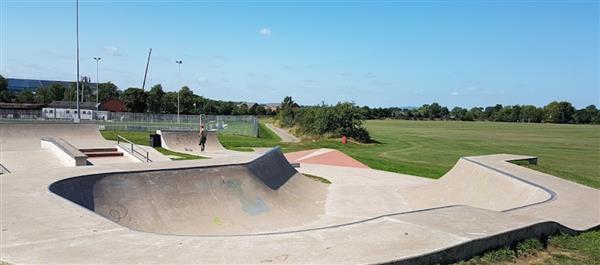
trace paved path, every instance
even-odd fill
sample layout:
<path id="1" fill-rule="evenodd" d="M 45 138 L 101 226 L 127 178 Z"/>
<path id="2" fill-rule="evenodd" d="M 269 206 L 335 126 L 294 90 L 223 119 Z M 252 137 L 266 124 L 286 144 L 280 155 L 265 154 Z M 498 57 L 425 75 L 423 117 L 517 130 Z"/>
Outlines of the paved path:
<path id="1" fill-rule="evenodd" d="M 321 148 L 288 153 L 285 154 L 286 158 L 292 163 L 316 164 L 331 165 L 347 167 L 356 168 L 368 168 L 368 166 L 337 150 L 325 148 Z"/>
<path id="2" fill-rule="evenodd" d="M 281 142 L 300 142 L 300 139 L 290 133 L 288 129 L 279 128 L 274 125 L 270 123 L 266 123 L 265 125 L 270 129 L 277 135 L 281 138 Z"/>

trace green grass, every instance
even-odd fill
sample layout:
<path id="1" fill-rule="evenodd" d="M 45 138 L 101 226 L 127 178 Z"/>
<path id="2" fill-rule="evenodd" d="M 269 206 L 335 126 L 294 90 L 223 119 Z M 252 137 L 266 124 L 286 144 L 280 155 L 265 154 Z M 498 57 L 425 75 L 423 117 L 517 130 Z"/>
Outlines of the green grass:
<path id="1" fill-rule="evenodd" d="M 366 121 L 366 126 L 377 144 L 364 144 L 350 143 L 342 146 L 339 139 L 326 139 L 296 143 L 281 143 L 269 136 L 260 139 L 249 137 L 220 138 L 223 144 L 229 148 L 258 146 L 262 147 L 280 145 L 285 152 L 317 148 L 329 148 L 338 149 L 372 168 L 432 178 L 439 178 L 452 167 L 461 156 L 469 156 L 504 153 L 538 156 L 539 160 L 538 165 L 526 165 L 530 168 L 596 188 L 600 188 L 600 126 L 596 125 L 534 124 L 512 123 L 480 122 L 381 120 Z M 261 125 L 261 134 L 268 129 Z"/>
<path id="2" fill-rule="evenodd" d="M 173 151 L 160 147 L 154 148 L 161 153 L 166 156 L 172 156 L 170 160 L 189 160 L 202 159 L 206 159 L 206 157 L 195 155 L 183 153 Z"/>
<path id="3" fill-rule="evenodd" d="M 305 173 L 301 173 L 305 176 L 315 181 L 320 182 L 326 184 L 330 184 L 333 183 L 329 180 L 323 177 L 318 176 Z"/>
<path id="4" fill-rule="evenodd" d="M 504 248 L 484 253 L 485 254 L 457 264 L 468 265 L 515 264 L 542 264 L 565 265 L 573 265 L 577 264 L 586 265 L 598 264 L 598 260 L 600 260 L 600 231 L 591 231 L 582 233 L 576 236 L 559 235 L 550 238 L 547 248 L 544 248 L 541 242 L 536 239 L 528 239 L 518 244 L 515 249 Z"/>
<path id="5" fill-rule="evenodd" d="M 131 141 L 136 144 L 141 145 L 149 145 L 149 135 L 153 133 L 153 132 L 128 131 L 127 131 L 110 131 L 106 130 L 101 132 L 102 135 L 105 139 L 115 141 L 117 140 L 117 135 L 119 135 Z"/>
<path id="6" fill-rule="evenodd" d="M 258 137 L 242 136 L 238 135 L 224 134 L 219 134 L 218 136 L 219 140 L 224 147 L 231 150 L 245 151 L 252 150 L 251 147 L 273 147 L 279 145 L 281 140 L 278 136 L 265 126 L 263 122 L 259 122 L 259 133 Z"/>

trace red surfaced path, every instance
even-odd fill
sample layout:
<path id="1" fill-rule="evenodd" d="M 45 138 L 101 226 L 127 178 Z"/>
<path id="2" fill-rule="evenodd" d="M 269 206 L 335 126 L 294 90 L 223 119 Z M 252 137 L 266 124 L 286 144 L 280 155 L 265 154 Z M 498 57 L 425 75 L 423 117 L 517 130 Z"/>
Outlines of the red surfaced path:
<path id="1" fill-rule="evenodd" d="M 365 168 L 369 167 L 345 154 L 337 150 L 333 149 L 313 149 L 303 151 L 288 153 L 284 154 L 290 163 L 301 163 L 318 164 L 349 167 Z"/>

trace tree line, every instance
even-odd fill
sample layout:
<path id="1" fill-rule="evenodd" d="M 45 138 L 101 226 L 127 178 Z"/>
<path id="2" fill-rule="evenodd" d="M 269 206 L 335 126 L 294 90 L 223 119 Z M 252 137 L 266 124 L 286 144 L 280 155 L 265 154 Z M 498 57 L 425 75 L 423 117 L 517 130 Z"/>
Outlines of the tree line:
<path id="1" fill-rule="evenodd" d="M 456 106 L 450 109 L 435 102 L 431 104 L 425 104 L 417 108 L 401 108 L 395 107 L 381 108 L 359 107 L 363 119 L 384 119 L 429 120 L 493 121 L 538 123 L 542 122 L 557 123 L 592 124 L 600 124 L 600 112 L 594 104 L 581 109 L 576 109 L 571 103 L 564 101 L 559 102 L 554 101 L 542 107 L 530 105 L 504 105 L 498 104 L 486 107 L 475 107 L 468 109 Z M 99 101 L 103 102 L 112 99 L 121 99 L 130 112 L 155 113 L 166 113 L 173 114 L 177 113 L 177 93 L 180 95 L 180 114 L 239 115 L 274 115 L 278 112 L 257 104 L 250 106 L 238 102 L 214 100 L 197 95 L 187 86 L 182 87 L 178 92 L 165 92 L 160 84 L 154 85 L 150 90 L 145 91 L 140 88 L 131 87 L 123 91 L 110 81 L 98 84 Z M 76 101 L 76 84 L 66 87 L 59 83 L 54 83 L 47 87 L 39 88 L 35 93 L 31 91 L 22 91 L 18 93 L 14 93 L 7 90 L 7 81 L 0 74 L 0 102 L 33 103 L 48 104 L 54 101 Z M 88 82 L 81 82 L 82 95 L 83 101 L 96 102 L 96 85 Z M 288 112 L 282 119 L 290 119 L 294 116 Z M 353 111 L 357 106 L 352 104 Z M 324 108 L 323 104 L 316 108 Z M 289 120 L 282 123 L 288 124 Z M 311 109 L 306 112 L 315 111 Z"/>
<path id="2" fill-rule="evenodd" d="M 562 101 L 554 101 L 542 107 L 538 107 L 531 105 L 505 105 L 497 104 L 493 106 L 483 107 L 475 107 L 468 109 L 456 106 L 450 109 L 435 102 L 431 104 L 425 104 L 417 108 L 399 108 L 395 107 L 387 108 L 370 108 L 366 106 L 361 108 L 367 120 L 368 119 L 385 119 L 389 118 L 394 119 L 417 120 L 450 120 L 473 121 L 517 122 L 534 123 L 542 123 L 540 122 L 555 123 L 592 124 L 600 124 L 600 112 L 594 104 L 581 109 L 576 109 L 570 102 Z"/>
<path id="3" fill-rule="evenodd" d="M 98 102 L 104 102 L 113 99 L 120 99 L 125 105 L 129 112 L 177 114 L 177 96 L 179 92 L 180 114 L 233 115 L 274 115 L 273 110 L 257 104 L 250 106 L 244 103 L 228 101 L 214 100 L 197 95 L 187 86 L 182 87 L 178 92 L 166 92 L 160 84 L 154 85 L 147 91 L 133 87 L 128 88 L 123 91 L 111 82 L 98 83 Z M 35 92 L 27 90 L 16 93 L 7 90 L 8 85 L 6 80 L 0 74 L 0 102 L 49 104 L 54 101 L 76 101 L 76 84 L 66 87 L 60 83 L 53 83 L 49 86 L 40 88 Z M 96 85 L 88 82 L 80 82 L 82 101 L 91 102 L 96 102 Z"/>

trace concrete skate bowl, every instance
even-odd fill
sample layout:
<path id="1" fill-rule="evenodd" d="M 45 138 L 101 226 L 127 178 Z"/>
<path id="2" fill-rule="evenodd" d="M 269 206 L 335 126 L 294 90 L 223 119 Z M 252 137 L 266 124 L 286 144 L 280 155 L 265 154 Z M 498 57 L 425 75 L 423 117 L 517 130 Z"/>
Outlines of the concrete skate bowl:
<path id="1" fill-rule="evenodd" d="M 52 184 L 49 189 L 54 193 L 123 226 L 139 231 L 159 234 L 205 236 L 218 236 L 268 233 L 303 225 L 318 219 L 324 211 L 327 186 L 300 175 L 285 159 L 280 150 L 276 148 L 248 163 L 231 165 L 130 172 L 124 173 L 119 172 L 82 176 L 61 180 Z"/>
<path id="2" fill-rule="evenodd" d="M 198 131 L 165 130 L 160 130 L 156 132 L 161 135 L 161 140 L 163 147 L 171 150 L 180 152 L 197 154 L 200 153 L 199 138 Z M 217 136 L 217 132 L 207 132 L 207 140 L 205 146 L 205 152 L 228 152 L 220 143 Z"/>

